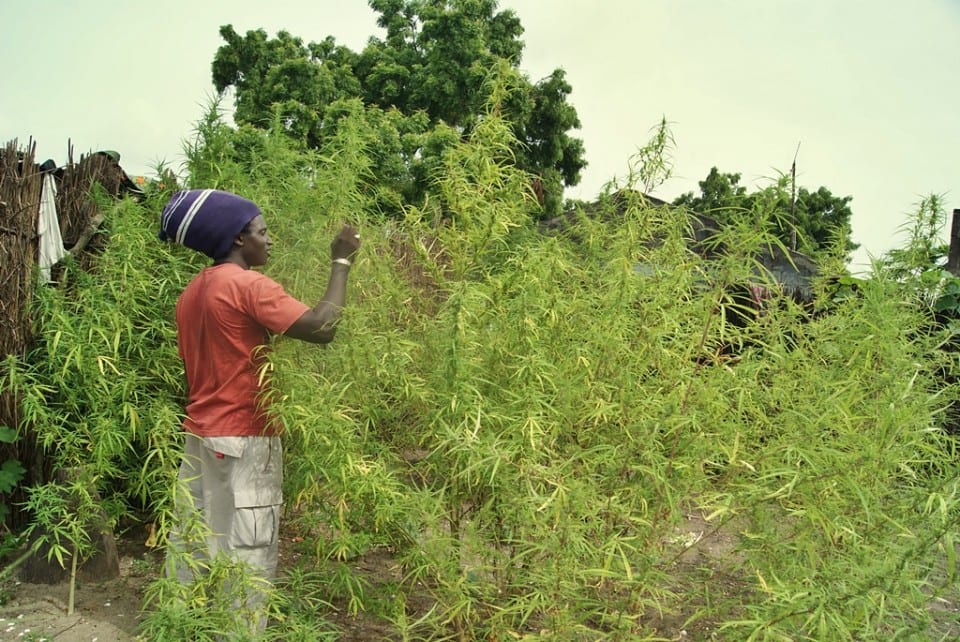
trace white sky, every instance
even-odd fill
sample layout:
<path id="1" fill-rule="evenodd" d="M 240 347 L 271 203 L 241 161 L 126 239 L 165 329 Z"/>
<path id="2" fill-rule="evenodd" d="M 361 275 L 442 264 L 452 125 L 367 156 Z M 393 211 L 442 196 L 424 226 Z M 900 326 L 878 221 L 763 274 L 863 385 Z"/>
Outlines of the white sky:
<path id="1" fill-rule="evenodd" d="M 812 190 L 824 185 L 836 196 L 852 195 L 854 240 L 863 246 L 854 256 L 854 270 L 905 240 L 901 229 L 921 198 L 931 193 L 944 195 L 948 215 L 960 205 L 960 0 L 501 0 L 500 9 L 514 9 L 525 29 L 522 69 L 535 82 L 560 66 L 574 89 L 569 99 L 579 113 L 588 164 L 581 184 L 566 195 L 590 200 L 609 179 L 625 175 L 628 161 L 664 115 L 671 123 L 677 146 L 673 156 L 675 176 L 654 193 L 667 201 L 697 186 L 712 166 L 742 175 L 741 183 L 752 189 L 789 168 L 796 152 L 799 184 Z M 158 160 L 179 168 L 184 143 L 214 93 L 209 68 L 221 41 L 218 26 L 231 23 L 239 33 L 262 27 L 271 37 L 283 28 L 307 42 L 333 35 L 338 42 L 359 51 L 369 37 L 382 35 L 365 0 L 168 0 L 164 2 L 87 0 L 0 1 L 0 141 L 35 139 L 38 158 L 66 162 L 68 138 L 76 155 L 99 149 L 116 149 L 128 174 L 152 174 Z"/>

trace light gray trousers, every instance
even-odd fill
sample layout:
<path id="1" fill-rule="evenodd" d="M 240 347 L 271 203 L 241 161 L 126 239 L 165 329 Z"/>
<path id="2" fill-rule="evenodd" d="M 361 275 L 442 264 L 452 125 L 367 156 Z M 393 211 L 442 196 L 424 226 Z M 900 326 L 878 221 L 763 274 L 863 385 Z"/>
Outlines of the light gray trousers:
<path id="1" fill-rule="evenodd" d="M 279 524 L 282 501 L 282 447 L 279 437 L 213 437 L 203 438 L 187 433 L 179 477 L 180 486 L 176 498 L 176 509 L 181 525 L 171 534 L 169 545 L 179 551 L 191 551 L 195 560 L 201 562 L 212 559 L 220 553 L 250 565 L 263 579 L 275 578 L 278 558 Z M 171 555 L 177 578 L 185 582 L 193 580 L 194 570 Z M 191 529 L 184 526 L 191 517 L 202 518 L 201 529 Z M 205 545 L 195 540 L 205 532 Z"/>

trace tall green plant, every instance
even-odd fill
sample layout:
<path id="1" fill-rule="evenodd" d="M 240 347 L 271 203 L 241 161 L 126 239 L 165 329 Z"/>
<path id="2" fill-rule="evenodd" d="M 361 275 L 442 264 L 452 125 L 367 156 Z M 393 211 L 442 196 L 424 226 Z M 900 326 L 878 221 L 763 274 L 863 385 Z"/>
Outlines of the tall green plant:
<path id="1" fill-rule="evenodd" d="M 0 466 L 0 496 L 8 495 L 24 477 L 26 471 L 21 462 L 12 459 L 4 462 Z M 14 443 L 17 439 L 17 430 L 6 426 L 0 426 L 0 442 L 9 443 Z M 5 503 L 0 503 L 0 522 L 5 522 L 6 518 L 10 512 L 10 507 Z"/>
<path id="2" fill-rule="evenodd" d="M 21 364 L 7 360 L 3 385 L 21 399 L 23 421 L 17 430 L 31 433 L 43 451 L 45 470 L 61 472 L 27 491 L 32 531 L 43 544 L 41 552 L 63 564 L 71 557 L 74 563 L 91 551 L 90 533 L 116 525 L 121 520 L 140 519 L 164 506 L 175 466 L 182 375 L 176 355 L 168 308 L 182 283 L 183 265 L 155 240 L 153 210 L 128 200 L 114 204 L 100 203 L 107 215 L 105 225 L 111 240 L 88 274 L 69 262 L 65 267 L 61 287 L 39 288 L 33 312 L 37 329 L 37 343 Z"/>
<path id="3" fill-rule="evenodd" d="M 311 554 L 311 568 L 290 574 L 325 587 L 324 600 L 355 613 L 376 610 L 404 639 L 656 639 L 671 620 L 677 629 L 708 631 L 723 639 L 883 639 L 919 637 L 933 630 L 928 604 L 932 595 L 952 596 L 958 507 L 957 459 L 941 423 L 956 389 L 940 380 L 943 338 L 915 297 L 916 284 L 882 269 L 817 318 L 778 293 L 778 284 L 764 274 L 753 257 L 775 241 L 776 204 L 757 203 L 753 221 L 740 221 L 720 233 L 727 254 L 707 260 L 687 250 L 683 210 L 652 207 L 639 197 L 620 214 L 574 220 L 562 234 L 546 235 L 528 225 L 529 183 L 510 156 L 510 129 L 493 103 L 470 137 L 448 149 L 434 189 L 442 198 L 408 209 L 402 222 L 380 219 L 365 116 L 349 115 L 338 139 L 316 154 L 303 153 L 274 132 L 259 133 L 242 157 L 231 151 L 232 132 L 215 127 L 211 147 L 197 145 L 196 186 L 217 182 L 263 203 L 278 252 L 267 270 L 304 301 L 318 298 L 329 266 L 329 237 L 344 218 L 359 225 L 364 241 L 336 342 L 324 349 L 279 339 L 271 361 L 276 411 L 285 425 L 288 519 Z M 356 558 L 384 550 L 399 564 L 386 599 L 364 577 Z M 760 285 L 772 296 L 745 326 L 734 287 Z M 282 584 L 278 604 L 287 617 L 273 632 L 304 622 L 297 592 Z M 325 630 L 326 606 L 312 601 Z M 510 96 L 504 85 L 491 94 Z"/>

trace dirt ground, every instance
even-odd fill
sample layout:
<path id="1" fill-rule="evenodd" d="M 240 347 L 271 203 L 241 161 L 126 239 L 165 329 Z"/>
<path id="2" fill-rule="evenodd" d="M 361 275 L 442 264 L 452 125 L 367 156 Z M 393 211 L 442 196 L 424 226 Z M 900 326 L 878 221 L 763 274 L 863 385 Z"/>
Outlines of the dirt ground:
<path id="1" fill-rule="evenodd" d="M 61 642 L 125 642 L 135 640 L 144 589 L 154 576 L 160 555 L 143 545 L 144 539 L 139 532 L 118 540 L 118 551 L 120 555 L 120 578 L 102 582 L 78 582 L 75 592 L 74 612 L 68 616 L 69 584 L 33 584 L 9 581 L 0 587 L 0 641 L 47 640 Z"/>
<path id="2" fill-rule="evenodd" d="M 121 576 L 114 580 L 96 583 L 77 583 L 75 613 L 67 615 L 69 584 L 44 585 L 8 581 L 0 585 L 0 641 L 113 642 L 134 642 L 139 622 L 144 590 L 160 567 L 161 552 L 145 547 L 145 533 L 133 531 L 118 541 Z M 709 571 L 711 580 L 726 594 L 750 599 L 745 593 L 749 588 L 735 571 L 739 563 L 734 548 L 736 538 L 732 534 L 716 530 L 698 515 L 691 515 L 664 544 L 679 553 L 673 562 L 678 576 Z M 656 622 L 648 621 L 666 640 L 721 640 L 709 621 L 685 625 L 688 613 L 664 614 L 658 617 Z M 391 638 L 389 628 L 369 617 L 350 617 L 345 615 L 334 622 L 342 630 L 341 640 L 348 642 L 373 642 Z M 938 623 L 929 640 L 960 640 L 960 603 L 955 593 L 953 602 L 935 601 L 929 605 Z M 396 570 L 389 555 L 381 550 L 354 561 L 354 567 L 375 585 L 379 580 L 395 579 Z M 295 534 L 284 533 L 281 549 L 281 567 L 295 563 Z"/>

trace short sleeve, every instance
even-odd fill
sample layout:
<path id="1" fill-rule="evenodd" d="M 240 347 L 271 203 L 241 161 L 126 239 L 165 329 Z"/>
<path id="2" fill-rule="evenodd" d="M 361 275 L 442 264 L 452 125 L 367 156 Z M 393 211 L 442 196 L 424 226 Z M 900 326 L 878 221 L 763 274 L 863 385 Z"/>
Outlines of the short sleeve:
<path id="1" fill-rule="evenodd" d="M 261 325 L 276 334 L 284 334 L 310 307 L 286 293 L 282 286 L 265 275 L 254 273 L 256 276 L 247 291 L 247 309 L 252 318 Z"/>

